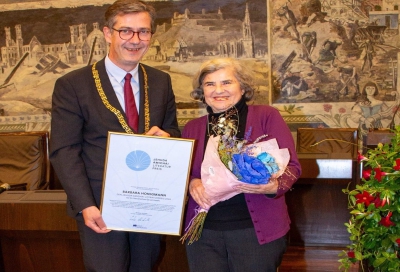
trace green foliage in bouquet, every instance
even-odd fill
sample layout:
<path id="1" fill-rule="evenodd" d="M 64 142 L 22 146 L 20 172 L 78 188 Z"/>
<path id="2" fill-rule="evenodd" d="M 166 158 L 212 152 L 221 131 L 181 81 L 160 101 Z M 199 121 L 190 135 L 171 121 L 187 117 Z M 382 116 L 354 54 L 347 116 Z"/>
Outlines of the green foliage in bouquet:
<path id="1" fill-rule="evenodd" d="M 379 144 L 377 148 L 368 150 L 365 156 L 359 155 L 359 159 L 364 165 L 362 173 L 362 179 L 355 189 L 345 189 L 342 191 L 348 195 L 348 205 L 351 217 L 348 223 L 344 223 L 350 235 L 350 239 L 351 243 L 346 251 L 344 251 L 340 254 L 341 270 L 348 271 L 354 263 L 359 262 L 362 271 L 400 271 L 400 156 L 400 126 L 397 126 L 394 131 L 394 136 L 391 141 L 391 144 Z"/>

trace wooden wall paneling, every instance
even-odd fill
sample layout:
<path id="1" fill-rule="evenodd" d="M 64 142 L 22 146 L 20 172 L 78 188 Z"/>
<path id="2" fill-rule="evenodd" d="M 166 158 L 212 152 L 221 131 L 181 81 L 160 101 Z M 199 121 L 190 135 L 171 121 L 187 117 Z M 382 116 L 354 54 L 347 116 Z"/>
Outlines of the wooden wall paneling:
<path id="1" fill-rule="evenodd" d="M 4 271 L 23 272 L 48 271 L 73 272 L 84 272 L 85 270 L 83 265 L 82 254 L 78 232 L 52 232 L 49 236 L 47 231 L 0 231 L 1 246 L 3 250 Z"/>
<path id="2" fill-rule="evenodd" d="M 2 217 L 0 224 L 0 235 L 1 255 L 3 267 L 0 262 L 0 272 L 29 272 L 33 271 L 84 272 L 83 256 L 75 220 L 66 215 L 66 196 L 64 191 L 52 190 L 46 191 L 7 191 L 0 195 L 0 213 Z M 171 272 L 189 272 L 184 245 L 179 240 L 180 236 L 164 236 L 162 244 L 162 250 L 159 263 L 154 271 Z"/>
<path id="3" fill-rule="evenodd" d="M 66 194 L 62 191 L 8 191 L 0 195 L 0 213 L 2 216 L 0 223 L 0 238 L 3 262 L 3 271 L 8 272 L 53 271 L 68 272 L 72 271 L 77 272 L 84 271 L 82 256 L 82 251 L 75 221 L 66 215 Z"/>
<path id="4" fill-rule="evenodd" d="M 288 207 L 291 220 L 291 229 L 289 233 L 289 244 L 299 246 L 344 246 L 350 244 L 349 235 L 344 224 L 350 217 L 347 207 L 347 196 L 341 191 L 348 186 L 349 180 L 317 179 L 308 179 L 306 180 L 300 180 L 293 186 L 293 190 L 286 193 L 286 200 Z"/>

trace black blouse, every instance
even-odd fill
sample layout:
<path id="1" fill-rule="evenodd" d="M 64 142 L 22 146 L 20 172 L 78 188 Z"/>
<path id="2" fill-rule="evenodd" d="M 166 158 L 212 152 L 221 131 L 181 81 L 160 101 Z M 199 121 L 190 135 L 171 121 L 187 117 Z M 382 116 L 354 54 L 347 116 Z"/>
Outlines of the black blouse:
<path id="1" fill-rule="evenodd" d="M 245 198 L 243 193 L 241 193 L 227 200 L 218 203 L 211 207 L 207 215 L 204 225 L 204 229 L 219 230 L 235 230 L 239 229 L 252 228 L 253 226 L 252 220 L 246 204 Z M 238 119 L 238 131 L 236 135 L 237 139 L 243 139 L 245 135 L 246 122 L 248 111 L 248 107 L 244 98 L 242 97 L 240 101 L 234 106 L 237 109 L 238 115 L 233 117 Z M 211 128 L 211 122 L 227 112 L 213 113 L 210 107 L 207 106 L 209 126 L 205 136 L 205 146 L 208 141 L 209 136 L 214 134 Z"/>

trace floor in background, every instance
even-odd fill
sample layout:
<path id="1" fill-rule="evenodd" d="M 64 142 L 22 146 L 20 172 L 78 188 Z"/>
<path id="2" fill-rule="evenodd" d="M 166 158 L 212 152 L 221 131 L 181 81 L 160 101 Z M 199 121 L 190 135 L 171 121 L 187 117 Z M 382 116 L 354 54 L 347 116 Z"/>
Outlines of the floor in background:
<path id="1" fill-rule="evenodd" d="M 328 272 L 339 271 L 339 266 L 340 266 L 338 254 L 343 250 L 343 248 L 321 247 L 302 247 L 290 246 L 284 256 L 282 263 L 278 272 Z M 349 272 L 358 272 L 358 265 L 354 265 Z"/>

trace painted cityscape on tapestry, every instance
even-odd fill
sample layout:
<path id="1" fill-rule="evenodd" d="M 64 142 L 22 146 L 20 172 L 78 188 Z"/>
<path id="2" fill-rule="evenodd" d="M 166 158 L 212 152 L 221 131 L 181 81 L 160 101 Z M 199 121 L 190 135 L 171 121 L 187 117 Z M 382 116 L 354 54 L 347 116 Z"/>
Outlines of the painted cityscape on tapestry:
<path id="1" fill-rule="evenodd" d="M 204 114 L 206 109 L 190 98 L 193 75 L 204 60 L 217 57 L 232 57 L 241 59 L 255 70 L 257 83 L 260 87 L 256 94 L 254 103 L 265 104 L 269 102 L 268 81 L 266 4 L 265 0 L 245 1 L 235 1 L 229 0 L 213 3 L 203 0 L 196 1 L 155 1 L 154 5 L 160 18 L 156 21 L 157 29 L 152 38 L 151 47 L 144 57 L 143 62 L 161 70 L 168 72 L 171 76 L 178 107 L 178 118 L 186 120 Z M 108 51 L 108 46 L 103 36 L 101 19 L 107 5 L 101 6 L 84 6 L 76 8 L 42 9 L 27 22 L 27 11 L 7 13 L 6 20 L 0 23 L 1 70 L 0 77 L 0 107 L 3 116 L 40 115 L 50 114 L 51 106 L 51 97 L 55 80 L 67 72 L 95 62 L 103 58 Z M 11 23 L 16 14 L 22 13 L 26 16 L 15 23 Z M 60 17 L 64 18 L 66 22 L 59 22 Z M 12 117 L 6 117 L 8 122 L 12 121 Z M 60 16 L 67 13 L 74 16 Z"/>

